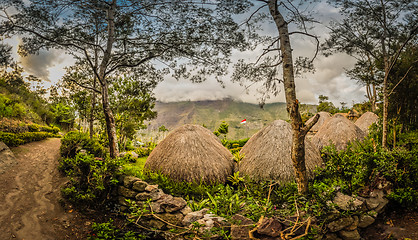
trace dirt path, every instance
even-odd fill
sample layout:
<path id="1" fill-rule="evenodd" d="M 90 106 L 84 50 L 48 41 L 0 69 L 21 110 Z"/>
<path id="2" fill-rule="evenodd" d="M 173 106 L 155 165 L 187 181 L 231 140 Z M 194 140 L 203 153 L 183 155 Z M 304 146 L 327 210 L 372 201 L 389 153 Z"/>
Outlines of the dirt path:
<path id="1" fill-rule="evenodd" d="M 85 223 L 82 217 L 77 212 L 64 209 L 59 202 L 60 197 L 60 187 L 66 181 L 57 170 L 60 143 L 60 139 L 50 139 L 42 141 L 26 144 L 12 149 L 16 158 L 17 164 L 11 167 L 4 173 L 0 175 L 0 240 L 14 239 L 25 240 L 38 240 L 85 239 L 84 233 L 88 228 L 89 222 Z"/>

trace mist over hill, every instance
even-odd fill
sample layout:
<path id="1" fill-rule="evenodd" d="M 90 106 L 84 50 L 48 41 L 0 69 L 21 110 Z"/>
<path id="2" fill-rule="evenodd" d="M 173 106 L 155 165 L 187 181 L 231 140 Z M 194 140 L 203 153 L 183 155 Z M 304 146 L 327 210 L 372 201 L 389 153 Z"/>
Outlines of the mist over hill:
<path id="1" fill-rule="evenodd" d="M 250 137 L 259 130 L 273 121 L 277 119 L 288 120 L 288 116 L 285 103 L 275 103 L 265 104 L 263 108 L 256 104 L 247 103 L 229 99 L 221 100 L 193 101 L 171 102 L 166 103 L 162 102 L 156 102 L 155 110 L 158 114 L 157 118 L 147 123 L 149 128 L 141 132 L 143 136 L 151 134 L 155 137 L 158 132 L 158 128 L 163 125 L 170 131 L 184 124 L 194 124 L 203 125 L 213 131 L 217 130 L 222 121 L 229 123 L 229 132 L 227 136 L 228 139 L 240 139 Z M 246 124 L 239 124 L 244 119 L 248 120 Z"/>

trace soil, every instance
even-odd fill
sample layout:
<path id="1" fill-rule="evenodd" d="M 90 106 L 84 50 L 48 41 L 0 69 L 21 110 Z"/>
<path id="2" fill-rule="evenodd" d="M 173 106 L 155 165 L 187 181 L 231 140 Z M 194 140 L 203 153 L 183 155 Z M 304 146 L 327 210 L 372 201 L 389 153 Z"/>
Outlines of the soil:
<path id="1" fill-rule="evenodd" d="M 62 185 L 66 182 L 66 178 L 61 175 L 57 168 L 59 155 L 60 139 L 50 139 L 42 141 L 30 143 L 11 149 L 16 158 L 17 164 L 8 168 L 3 174 L 0 174 L 0 240 L 16 239 L 23 240 L 41 240 L 82 239 L 86 239 L 89 231 L 91 222 L 83 215 L 68 206 L 64 207 L 61 200 L 60 190 Z"/>

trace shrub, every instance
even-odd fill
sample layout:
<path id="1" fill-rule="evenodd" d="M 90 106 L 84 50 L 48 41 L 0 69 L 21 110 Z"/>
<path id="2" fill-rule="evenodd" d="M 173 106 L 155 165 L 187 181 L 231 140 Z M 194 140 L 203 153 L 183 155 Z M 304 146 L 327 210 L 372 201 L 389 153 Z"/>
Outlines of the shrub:
<path id="1" fill-rule="evenodd" d="M 94 157 L 94 155 L 90 154 L 79 153 L 73 158 L 61 158 L 59 161 L 59 170 L 65 173 L 71 179 L 62 190 L 63 195 L 71 202 L 81 207 L 84 206 L 97 206 L 105 202 L 112 186 L 116 185 L 117 181 L 114 175 L 120 165 L 120 161 L 113 159 L 103 159 Z"/>
<path id="2" fill-rule="evenodd" d="M 345 151 L 338 152 L 332 147 L 326 148 L 323 152 L 323 158 L 325 163 L 325 167 L 319 170 L 316 179 L 317 182 L 321 182 L 330 186 L 337 186 L 341 187 L 342 191 L 348 194 L 358 193 L 368 188 L 374 189 L 381 179 L 385 179 L 393 184 L 393 193 L 389 195 L 390 198 L 404 207 L 415 209 L 417 208 L 418 194 L 417 188 L 418 184 L 418 150 L 414 149 L 410 151 L 406 149 L 385 150 L 375 145 L 373 139 L 367 139 L 362 143 L 356 143 L 356 145 L 349 145 Z"/>
<path id="3" fill-rule="evenodd" d="M 26 111 L 25 107 L 16 101 L 9 98 L 2 94 L 0 94 L 0 117 L 8 117 L 21 118 L 25 116 L 26 112 Z"/>
<path id="4" fill-rule="evenodd" d="M 23 139 L 18 138 L 17 134 L 12 133 L 0 132 L 0 141 L 4 142 L 7 146 L 11 147 L 20 145 L 25 143 Z"/>
<path id="5" fill-rule="evenodd" d="M 60 152 L 62 157 L 69 158 L 74 158 L 81 149 L 85 149 L 88 153 L 92 154 L 97 157 L 103 157 L 107 154 L 104 148 L 98 141 L 89 138 L 88 134 L 76 131 L 71 131 L 66 134 L 63 138 L 61 142 Z"/>
<path id="6" fill-rule="evenodd" d="M 60 137 L 59 135 L 55 135 L 51 133 L 41 132 L 30 132 L 20 133 L 14 134 L 16 133 L 10 133 L 0 132 L 0 141 L 3 141 L 7 146 L 11 147 L 16 146 L 30 142 L 43 140 L 47 138 L 56 137 Z"/>
<path id="7" fill-rule="evenodd" d="M 40 130 L 40 126 L 37 124 L 29 124 L 28 126 L 28 130 L 31 132 L 39 132 Z"/>
<path id="8" fill-rule="evenodd" d="M 50 132 L 56 134 L 61 130 L 58 127 L 54 126 L 55 127 L 44 126 L 40 126 L 40 131 L 46 132 Z"/>

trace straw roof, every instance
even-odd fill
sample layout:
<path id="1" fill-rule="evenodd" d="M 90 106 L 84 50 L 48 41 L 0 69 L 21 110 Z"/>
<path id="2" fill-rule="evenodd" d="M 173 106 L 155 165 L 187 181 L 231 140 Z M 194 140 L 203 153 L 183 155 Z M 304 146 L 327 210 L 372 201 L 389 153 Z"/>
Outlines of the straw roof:
<path id="1" fill-rule="evenodd" d="M 290 124 L 282 120 L 277 120 L 265 127 L 251 137 L 241 150 L 241 154 L 245 154 L 244 158 L 241 162 L 239 168 L 240 173 L 248 176 L 255 180 L 274 180 L 282 182 L 287 182 L 295 179 L 293 166 L 291 158 L 292 134 L 292 130 Z M 313 170 L 322 164 L 320 153 L 316 148 L 309 140 L 305 140 L 305 148 L 307 173 L 309 178 L 313 177 Z"/>
<path id="2" fill-rule="evenodd" d="M 320 149 L 327 145 L 334 144 L 337 150 L 342 150 L 346 148 L 347 144 L 351 141 L 358 140 L 362 141 L 366 135 L 364 131 L 359 128 L 353 123 L 342 115 L 340 114 L 336 114 L 324 124 L 321 127 L 316 134 L 312 139 L 312 142 Z"/>
<path id="3" fill-rule="evenodd" d="M 233 175 L 234 163 L 232 154 L 222 145 L 217 137 L 209 130 L 201 126 L 197 125 L 186 124 L 172 131 L 164 140 L 160 142 L 147 159 L 144 168 L 155 172 L 159 172 L 177 181 L 195 182 L 199 183 L 204 182 L 208 184 L 213 183 L 225 182 L 232 173 Z"/>
<path id="4" fill-rule="evenodd" d="M 375 114 L 371 112 L 366 112 L 358 119 L 357 120 L 355 123 L 360 129 L 367 133 L 369 132 L 369 128 L 372 124 L 377 122 L 378 120 L 378 116 Z"/>
<path id="5" fill-rule="evenodd" d="M 331 114 L 327 112 L 319 112 L 319 118 L 317 122 L 310 130 L 310 132 L 317 132 L 322 125 L 329 119 L 331 118 Z M 306 121 L 306 125 L 313 121 L 313 120 L 315 116 Z"/>

